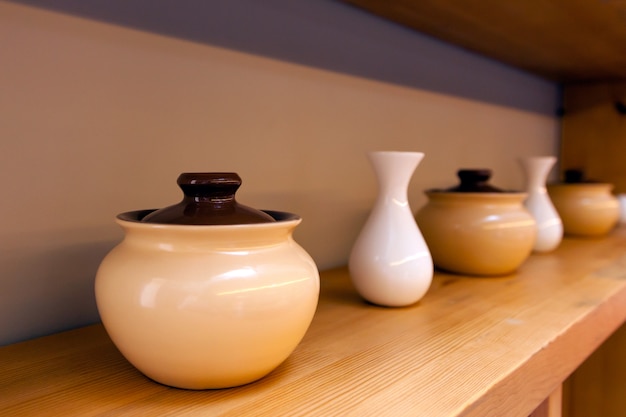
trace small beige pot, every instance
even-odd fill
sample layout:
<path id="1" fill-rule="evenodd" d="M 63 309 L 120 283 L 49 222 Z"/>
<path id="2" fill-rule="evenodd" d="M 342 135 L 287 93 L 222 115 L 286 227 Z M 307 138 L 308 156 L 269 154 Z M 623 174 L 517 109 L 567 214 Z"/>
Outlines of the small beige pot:
<path id="1" fill-rule="evenodd" d="M 483 276 L 495 276 L 513 273 L 526 260 L 533 250 L 537 230 L 535 220 L 522 204 L 527 194 L 516 192 L 493 193 L 465 192 L 426 191 L 429 202 L 417 212 L 416 219 L 431 252 L 435 265 L 441 269 L 460 274 Z"/>
<path id="2" fill-rule="evenodd" d="M 613 188 L 613 184 L 603 183 L 572 183 L 554 184 L 546 186 L 550 197 L 562 220 L 565 234 L 573 236 L 594 237 L 606 235 L 617 225 L 620 217 L 619 201 L 611 192 Z"/>

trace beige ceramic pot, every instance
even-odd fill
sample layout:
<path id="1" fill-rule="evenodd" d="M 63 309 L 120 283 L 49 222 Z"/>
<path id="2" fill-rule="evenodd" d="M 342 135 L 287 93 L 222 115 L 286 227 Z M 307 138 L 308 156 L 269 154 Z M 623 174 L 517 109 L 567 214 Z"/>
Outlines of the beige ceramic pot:
<path id="1" fill-rule="evenodd" d="M 592 237 L 607 235 L 617 224 L 620 217 L 620 208 L 618 199 L 611 192 L 614 185 L 606 183 L 581 182 L 577 183 L 552 184 L 547 187 L 550 197 L 562 220 L 565 234 L 573 236 Z"/>
<path id="2" fill-rule="evenodd" d="M 302 221 L 297 215 L 280 212 L 264 212 L 272 221 L 247 224 L 171 224 L 143 222 L 144 218 L 154 213 L 151 209 L 120 214 L 116 222 L 125 230 L 125 238 L 102 261 L 96 277 L 96 299 L 102 321 L 112 340 L 126 358 L 145 375 L 163 384 L 188 389 L 225 388 L 249 383 L 266 375 L 278 366 L 292 353 L 303 337 L 313 318 L 319 296 L 319 274 L 313 259 L 292 239 L 293 230 Z M 223 210 L 223 198 L 219 204 Z"/>
<path id="3" fill-rule="evenodd" d="M 416 219 L 430 250 L 435 265 L 444 270 L 461 274 L 481 276 L 496 276 L 510 274 L 519 268 L 532 252 L 537 231 L 535 220 L 522 204 L 527 193 L 515 192 L 501 192 L 491 187 L 486 190 L 467 191 L 449 190 L 432 190 L 425 192 L 429 200 L 416 214 Z"/>

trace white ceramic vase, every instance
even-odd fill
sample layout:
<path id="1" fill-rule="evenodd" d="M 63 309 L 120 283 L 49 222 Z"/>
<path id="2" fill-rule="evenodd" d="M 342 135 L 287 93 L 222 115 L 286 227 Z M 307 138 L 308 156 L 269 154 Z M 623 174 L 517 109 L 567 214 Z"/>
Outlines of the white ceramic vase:
<path id="1" fill-rule="evenodd" d="M 369 302 L 383 306 L 396 307 L 410 305 L 420 300 L 430 287 L 433 275 L 433 263 L 431 255 L 423 237 L 416 223 L 409 205 L 407 195 L 408 186 L 413 173 L 425 154 L 417 152 L 401 152 L 379 151 L 369 153 L 368 157 L 374 169 L 378 182 L 379 190 L 376 202 L 352 249 L 349 260 L 349 269 L 353 284 L 360 295 Z"/>
<path id="2" fill-rule="evenodd" d="M 557 159 L 552 156 L 525 157 L 519 160 L 526 178 L 526 191 L 529 195 L 523 204 L 535 219 L 537 224 L 537 234 L 533 250 L 536 252 L 548 252 L 557 248 L 561 242 L 563 237 L 563 226 L 562 221 L 546 189 L 546 182 L 549 174 Z"/>

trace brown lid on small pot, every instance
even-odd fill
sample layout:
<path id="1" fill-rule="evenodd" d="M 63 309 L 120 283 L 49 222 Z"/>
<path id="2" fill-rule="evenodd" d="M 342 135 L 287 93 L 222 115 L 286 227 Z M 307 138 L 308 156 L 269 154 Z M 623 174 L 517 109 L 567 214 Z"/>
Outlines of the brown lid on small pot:
<path id="1" fill-rule="evenodd" d="M 492 171 L 488 169 L 461 169 L 457 171 L 457 175 L 460 180 L 459 184 L 453 187 L 438 191 L 451 192 L 484 193 L 501 193 L 506 191 L 489 184 L 489 180 L 492 174 Z"/>
<path id="2" fill-rule="evenodd" d="M 564 172 L 563 180 L 564 178 L 564 184 L 596 184 L 600 182 L 600 181 L 595 180 L 587 178 L 584 170 L 580 169 L 567 169 Z"/>
<path id="3" fill-rule="evenodd" d="M 211 172 L 207 173 L 181 173 L 176 182 L 183 191 L 184 196 L 181 202 L 155 211 L 144 217 L 141 221 L 151 223 L 187 225 L 229 225 L 273 222 L 276 220 L 265 212 L 240 204 L 236 201 L 235 194 L 242 182 L 238 174 L 231 172 Z"/>

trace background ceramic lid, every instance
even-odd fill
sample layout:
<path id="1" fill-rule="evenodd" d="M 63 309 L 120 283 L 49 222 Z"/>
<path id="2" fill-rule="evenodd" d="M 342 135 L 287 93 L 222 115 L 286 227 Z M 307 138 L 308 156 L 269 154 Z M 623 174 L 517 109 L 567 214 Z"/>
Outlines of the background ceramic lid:
<path id="1" fill-rule="evenodd" d="M 457 171 L 457 175 L 460 179 L 460 183 L 453 187 L 445 189 L 433 189 L 425 191 L 428 193 L 448 193 L 452 192 L 469 193 L 501 193 L 508 192 L 499 188 L 492 186 L 489 182 L 492 172 L 490 169 L 461 169 Z"/>

